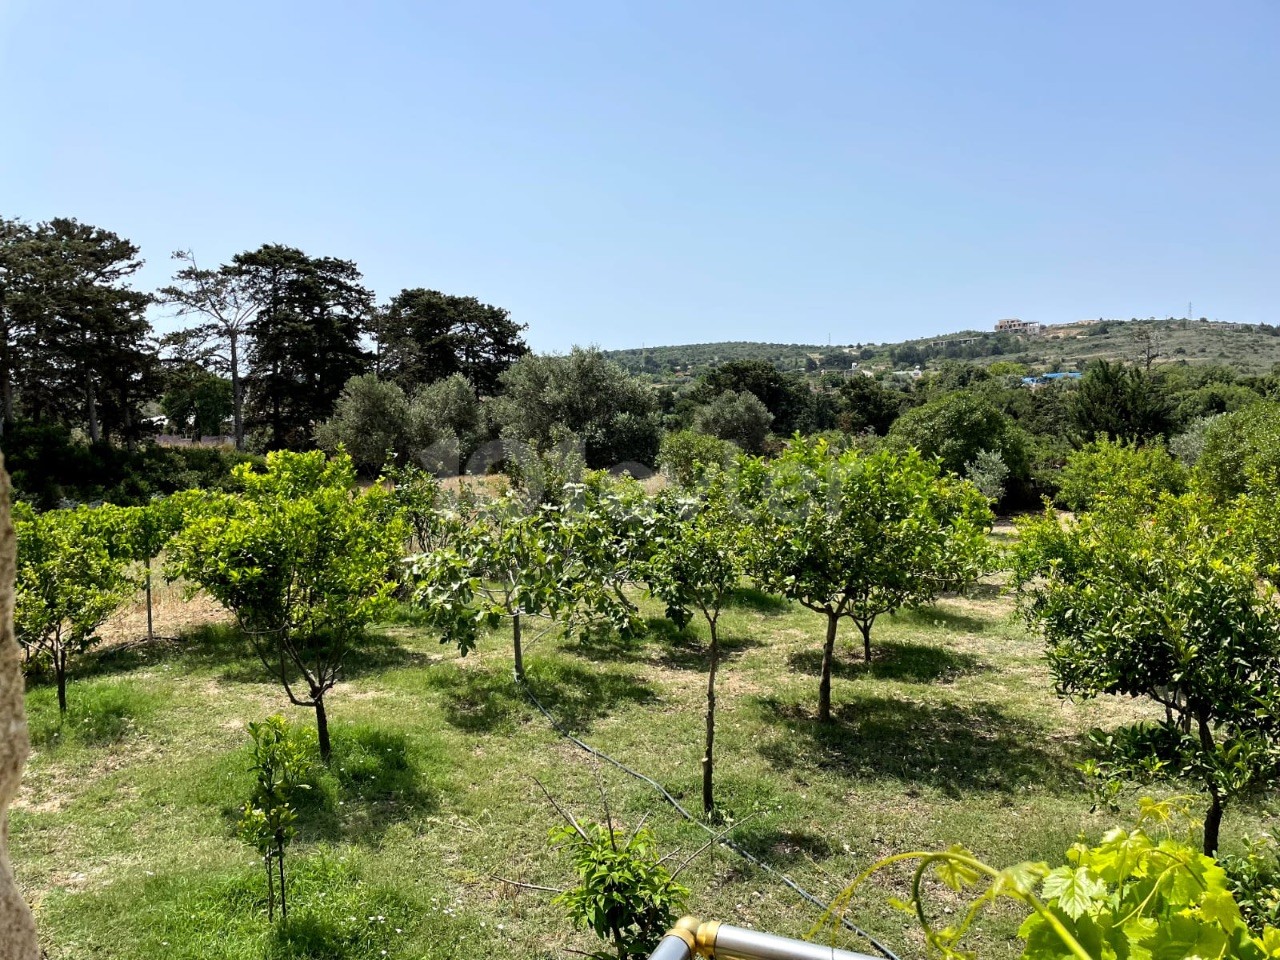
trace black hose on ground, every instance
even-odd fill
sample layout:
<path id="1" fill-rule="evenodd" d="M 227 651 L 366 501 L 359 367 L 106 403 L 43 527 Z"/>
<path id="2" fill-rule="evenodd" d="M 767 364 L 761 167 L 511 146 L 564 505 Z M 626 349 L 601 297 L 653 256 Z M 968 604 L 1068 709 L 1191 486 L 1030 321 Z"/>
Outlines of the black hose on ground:
<path id="1" fill-rule="evenodd" d="M 781 882 L 806 901 L 825 912 L 828 905 L 792 880 L 728 838 L 717 834 L 706 824 L 688 812 L 669 791 L 654 779 L 629 767 L 600 750 L 589 745 L 567 730 L 545 707 L 533 692 L 527 681 L 516 677 L 516 683 L 559 734 L 586 752 L 612 765 L 628 775 L 648 784 L 656 791 L 682 816 L 716 838 L 720 844 Z M 896 954 L 871 934 L 850 921 L 842 914 L 839 918 L 841 924 L 849 931 L 865 939 L 888 960 L 901 960 Z"/>

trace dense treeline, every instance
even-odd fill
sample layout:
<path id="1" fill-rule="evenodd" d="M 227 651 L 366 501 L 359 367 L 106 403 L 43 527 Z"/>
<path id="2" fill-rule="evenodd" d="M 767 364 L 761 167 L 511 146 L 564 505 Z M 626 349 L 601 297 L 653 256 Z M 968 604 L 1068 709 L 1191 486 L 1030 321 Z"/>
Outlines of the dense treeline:
<path id="1" fill-rule="evenodd" d="M 1071 452 L 1102 439 L 1164 444 L 1191 464 L 1213 419 L 1276 396 L 1277 375 L 1243 376 L 1229 366 L 1161 363 L 1161 347 L 1148 330 L 1142 362 L 1094 361 L 1076 379 L 1034 380 L 1023 363 L 946 360 L 924 372 L 853 369 L 843 348 L 826 357 L 787 347 L 775 358 L 732 358 L 731 344 L 708 345 L 725 355 L 699 375 L 659 387 L 592 348 L 549 357 L 529 354 L 521 326 L 502 307 L 421 287 L 402 290 L 380 306 L 354 262 L 273 243 L 237 254 L 224 264 L 203 267 L 191 252 L 176 252 L 172 282 L 151 293 L 130 286 L 142 262 L 138 246 L 107 230 L 63 218 L 37 224 L 0 220 L 0 425 L 6 454 L 23 495 L 47 507 L 60 499 L 132 502 L 192 485 L 225 483 L 235 456 L 191 450 L 157 452 L 143 441 L 157 433 L 222 438 L 239 452 L 346 448 L 364 476 L 374 477 L 392 460 L 442 473 L 520 470 L 531 454 L 554 450 L 589 467 L 686 473 L 695 459 L 724 461 L 733 449 L 772 456 L 792 434 L 821 435 L 837 449 L 914 448 L 974 483 L 1006 509 L 1025 508 L 1059 494 L 1062 468 Z M 157 338 L 148 316 L 166 312 L 181 328 Z M 820 372 L 835 356 L 840 372 Z"/>
<path id="2" fill-rule="evenodd" d="M 114 232 L 61 217 L 35 224 L 0 218 L 0 432 L 20 472 L 54 474 L 47 460 L 24 461 L 31 429 L 76 438 L 92 449 L 118 447 L 131 451 L 160 430 L 190 437 L 227 436 L 237 450 L 303 449 L 315 447 L 317 426 L 332 416 L 345 384 L 354 377 L 372 373 L 410 392 L 448 376 L 461 375 L 482 395 L 497 390 L 499 374 L 527 351 L 520 326 L 500 307 L 423 288 L 404 290 L 379 307 L 354 262 L 273 243 L 237 254 L 224 264 L 202 267 L 191 252 L 178 251 L 173 282 L 155 291 L 137 290 L 131 281 L 143 264 L 139 247 Z M 93 483 L 68 471 L 39 481 L 42 500 L 57 492 L 89 497 L 112 490 L 113 483 Z M 184 323 L 179 330 L 158 338 L 148 316 L 164 311 Z M 137 472 L 149 469 L 145 457 L 130 465 Z M 100 450 L 81 462 L 112 459 Z"/>

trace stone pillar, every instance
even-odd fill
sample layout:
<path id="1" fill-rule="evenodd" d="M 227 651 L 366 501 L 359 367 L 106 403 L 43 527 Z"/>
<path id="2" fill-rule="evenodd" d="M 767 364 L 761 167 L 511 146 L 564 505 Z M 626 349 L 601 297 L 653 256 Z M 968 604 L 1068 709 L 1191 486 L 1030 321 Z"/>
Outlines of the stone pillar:
<path id="1" fill-rule="evenodd" d="M 8 858 L 8 805 L 17 792 L 23 767 L 30 750 L 25 714 L 23 677 L 19 647 L 15 640 L 13 627 L 16 542 L 10 514 L 10 493 L 9 478 L 0 456 L 0 960 L 37 960 L 40 954 L 33 919 L 25 899 L 15 884 Z"/>

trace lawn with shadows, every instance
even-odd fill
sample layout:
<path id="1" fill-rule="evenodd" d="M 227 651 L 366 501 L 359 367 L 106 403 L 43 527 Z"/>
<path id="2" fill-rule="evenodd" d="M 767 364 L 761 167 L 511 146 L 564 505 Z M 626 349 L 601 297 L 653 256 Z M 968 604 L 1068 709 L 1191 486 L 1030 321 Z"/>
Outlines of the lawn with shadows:
<path id="1" fill-rule="evenodd" d="M 645 822 L 664 853 L 683 860 L 707 841 L 642 783 L 565 741 L 514 682 L 508 632 L 488 634 L 465 659 L 420 625 L 408 608 L 358 642 L 328 703 L 334 754 L 327 768 L 317 762 L 313 711 L 291 706 L 235 629 L 223 620 L 188 630 L 177 640 L 96 650 L 73 671 L 68 718 L 58 718 L 52 687 L 35 682 L 27 695 L 35 750 L 10 820 L 14 864 L 52 960 L 158 957 L 295 958 L 470 958 L 542 960 L 598 949 L 590 933 L 574 930 L 544 887 L 561 889 L 572 877 L 568 857 L 548 844 L 548 830 L 562 822 L 542 789 L 582 820 L 609 817 L 626 830 Z M 1012 619 L 1004 593 L 972 593 L 877 622 L 869 666 L 842 635 L 833 682 L 834 722 L 815 722 L 822 619 L 809 611 L 744 589 L 722 614 L 724 652 L 718 682 L 716 802 L 734 839 L 820 897 L 828 897 L 877 858 L 904 850 L 964 844 L 996 863 L 1060 858 L 1078 832 L 1097 837 L 1117 818 L 1098 811 L 1073 768 L 1088 728 L 1133 719 L 1132 703 L 1063 704 L 1054 695 L 1037 646 Z M 637 597 L 651 630 L 637 638 L 548 636 L 526 650 L 529 686 L 557 722 L 621 762 L 656 778 L 691 810 L 699 806 L 706 670 L 706 627 L 696 620 L 680 631 L 663 619 L 660 605 Z M 235 824 L 252 782 L 246 723 L 283 713 L 316 763 L 299 804 L 298 836 L 289 852 L 293 921 L 288 928 L 267 925 L 262 863 L 236 835 Z M 785 887 L 733 854 L 713 846 L 684 872 L 692 914 L 803 937 L 818 915 Z M 856 921 L 912 957 L 925 954 L 919 935 L 887 899 L 906 895 L 900 875 L 873 878 L 854 906 Z M 1016 956 L 1016 917 L 999 913 L 983 923 L 973 943 L 986 959 Z M 1227 815 L 1224 837 L 1229 850 L 1264 825 L 1260 811 L 1241 806 Z"/>

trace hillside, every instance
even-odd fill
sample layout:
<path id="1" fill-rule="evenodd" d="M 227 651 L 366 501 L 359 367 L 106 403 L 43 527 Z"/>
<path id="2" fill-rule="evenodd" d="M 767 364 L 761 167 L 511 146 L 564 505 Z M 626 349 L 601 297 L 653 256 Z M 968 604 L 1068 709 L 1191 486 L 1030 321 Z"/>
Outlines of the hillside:
<path id="1" fill-rule="evenodd" d="M 818 345 L 733 342 L 649 347 L 611 351 L 607 355 L 633 373 L 668 379 L 690 376 L 727 361 L 748 359 L 767 360 L 783 371 L 812 372 L 847 368 L 853 361 L 887 370 L 920 366 L 926 369 L 950 358 L 986 364 L 1001 360 L 1022 363 L 1032 370 L 1078 369 L 1095 359 L 1144 361 L 1150 352 L 1153 365 L 1176 363 L 1226 365 L 1245 375 L 1268 373 L 1280 360 L 1280 328 L 1265 324 L 1251 325 L 1171 318 L 1121 321 L 1110 320 L 1046 327 L 1042 333 L 1024 335 L 986 331 L 967 331 L 893 343 L 872 344 Z"/>

